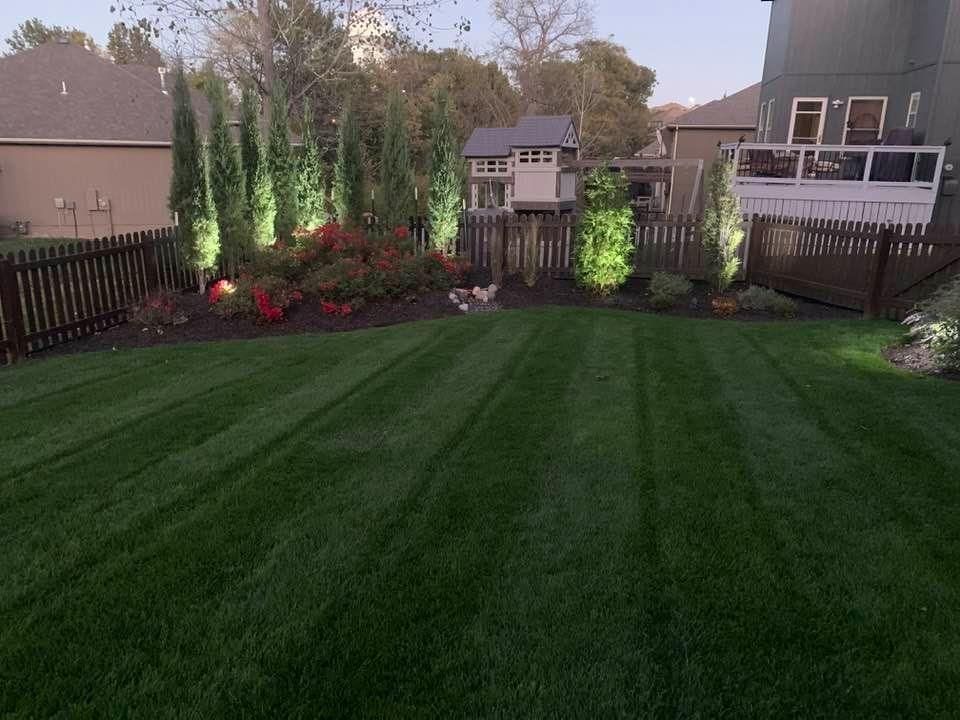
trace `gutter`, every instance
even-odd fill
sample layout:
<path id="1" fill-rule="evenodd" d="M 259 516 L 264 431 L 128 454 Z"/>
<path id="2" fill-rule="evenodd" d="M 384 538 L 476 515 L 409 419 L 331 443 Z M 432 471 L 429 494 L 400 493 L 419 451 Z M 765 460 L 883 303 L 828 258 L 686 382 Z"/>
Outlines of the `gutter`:
<path id="1" fill-rule="evenodd" d="M 171 141 L 109 140 L 42 138 L 0 138 L 0 144 L 21 145 L 46 145 L 69 146 L 116 146 L 147 147 L 171 147 Z"/>

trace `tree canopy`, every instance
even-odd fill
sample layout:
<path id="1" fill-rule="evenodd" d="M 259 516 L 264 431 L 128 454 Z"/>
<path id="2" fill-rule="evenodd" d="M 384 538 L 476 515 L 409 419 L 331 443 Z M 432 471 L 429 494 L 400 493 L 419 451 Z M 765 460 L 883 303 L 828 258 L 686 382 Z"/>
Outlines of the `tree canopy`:
<path id="1" fill-rule="evenodd" d="M 122 21 L 114 24 L 108 35 L 106 49 L 112 60 L 117 64 L 144 64 L 159 65 L 163 62 L 160 52 L 153 44 L 151 31 L 141 25 L 129 25 Z"/>
<path id="2" fill-rule="evenodd" d="M 6 40 L 11 53 L 21 52 L 60 38 L 64 38 L 69 42 L 95 52 L 99 49 L 92 37 L 85 32 L 77 28 L 46 24 L 38 18 L 34 17 L 21 23 Z"/>

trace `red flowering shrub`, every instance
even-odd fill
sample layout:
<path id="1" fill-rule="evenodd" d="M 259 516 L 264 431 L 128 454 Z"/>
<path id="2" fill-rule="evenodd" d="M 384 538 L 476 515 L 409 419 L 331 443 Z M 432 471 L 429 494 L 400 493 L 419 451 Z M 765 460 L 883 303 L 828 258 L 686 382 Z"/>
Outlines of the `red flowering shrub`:
<path id="1" fill-rule="evenodd" d="M 727 297 L 721 296 L 712 299 L 711 304 L 713 313 L 720 318 L 728 318 L 732 316 L 737 312 L 738 308 L 737 300 L 732 297 Z"/>
<path id="2" fill-rule="evenodd" d="M 394 237 L 398 240 L 405 240 L 410 236 L 409 228 L 405 226 L 399 226 L 394 229 L 393 233 Z"/>
<path id="3" fill-rule="evenodd" d="M 236 289 L 236 285 L 232 282 L 226 279 L 221 279 L 210 285 L 208 292 L 208 300 L 211 305 L 216 304 L 220 299 L 224 295 L 233 293 Z"/>
<path id="4" fill-rule="evenodd" d="M 227 318 L 242 316 L 253 318 L 260 322 L 278 322 L 284 318 L 286 309 L 292 303 L 302 300 L 302 293 L 291 286 L 285 279 L 274 276 L 266 276 L 255 279 L 248 275 L 243 275 L 232 293 L 221 293 L 216 301 L 211 305 L 211 309 L 217 314 Z"/>

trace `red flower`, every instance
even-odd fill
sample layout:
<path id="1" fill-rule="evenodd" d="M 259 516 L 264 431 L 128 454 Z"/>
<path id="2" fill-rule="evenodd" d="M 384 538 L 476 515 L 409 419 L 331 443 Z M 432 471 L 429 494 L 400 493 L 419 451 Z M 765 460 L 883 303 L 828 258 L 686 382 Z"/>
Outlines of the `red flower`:
<path id="1" fill-rule="evenodd" d="M 393 264 L 389 260 L 385 260 L 381 259 L 376 262 L 376 265 L 379 270 L 388 271 L 393 270 Z"/>
<path id="2" fill-rule="evenodd" d="M 340 307 L 335 303 L 330 302 L 326 301 L 321 301 L 321 306 L 322 310 L 325 314 L 332 315 L 336 314 L 340 311 Z"/>
<path id="3" fill-rule="evenodd" d="M 395 237 L 399 240 L 403 240 L 409 237 L 410 232 L 408 227 L 404 226 L 399 226 L 394 229 L 393 233 Z"/>
<path id="4" fill-rule="evenodd" d="M 268 294 L 258 286 L 254 286 L 251 291 L 261 315 L 267 322 L 275 322 L 283 319 L 283 308 L 272 305 Z"/>
<path id="5" fill-rule="evenodd" d="M 298 302 L 302 301 L 303 296 L 301 291 L 297 290 L 293 290 L 290 295 L 292 301 Z"/>
<path id="6" fill-rule="evenodd" d="M 352 312 L 352 307 L 348 304 L 344 304 L 340 306 L 340 314 L 344 316 L 349 316 Z"/>
<path id="7" fill-rule="evenodd" d="M 334 291 L 338 285 L 337 281 L 333 280 L 329 281 L 320 282 L 318 286 L 320 292 L 327 293 Z"/>
<path id="8" fill-rule="evenodd" d="M 216 304 L 224 294 L 232 293 L 235 289 L 235 287 L 233 283 L 226 279 L 222 279 L 211 285 L 208 291 L 208 300 L 209 304 Z"/>

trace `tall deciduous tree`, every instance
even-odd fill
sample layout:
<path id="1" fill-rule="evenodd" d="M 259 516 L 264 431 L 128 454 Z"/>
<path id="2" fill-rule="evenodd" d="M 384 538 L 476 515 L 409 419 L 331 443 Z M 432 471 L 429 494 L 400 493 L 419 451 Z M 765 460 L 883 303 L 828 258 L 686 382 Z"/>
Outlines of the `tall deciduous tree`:
<path id="1" fill-rule="evenodd" d="M 574 59 L 549 61 L 543 64 L 540 75 L 541 80 L 537 104 L 542 111 L 549 114 L 570 114 L 575 118 L 580 136 L 582 153 L 603 157 L 631 155 L 645 145 L 649 115 L 647 102 L 657 79 L 654 71 L 633 61 L 622 46 L 603 40 L 589 40 L 578 44 Z"/>
<path id="2" fill-rule="evenodd" d="M 96 43 L 90 35 L 74 27 L 65 27 L 57 25 L 47 25 L 38 18 L 31 18 L 21 23 L 6 40 L 11 53 L 21 52 L 55 40 L 64 39 L 73 44 L 78 45 L 94 52 L 98 49 Z"/>
<path id="3" fill-rule="evenodd" d="M 732 181 L 734 173 L 733 164 L 719 157 L 711 168 L 708 186 L 709 205 L 704 217 L 703 226 L 703 243 L 708 275 L 716 291 L 722 293 L 728 289 L 740 267 L 737 251 L 743 239 L 742 218 L 739 197 L 732 191 Z"/>
<path id="4" fill-rule="evenodd" d="M 383 201 L 381 220 L 388 227 L 405 226 L 414 211 L 414 175 L 409 148 L 405 105 L 403 96 L 397 89 L 390 94 L 387 107 L 386 126 L 384 132 L 380 170 Z"/>
<path id="5" fill-rule="evenodd" d="M 181 64 L 176 69 L 174 87 L 172 153 L 173 166 L 169 199 L 169 208 L 178 216 L 181 245 L 186 260 L 196 272 L 200 291 L 204 290 L 207 271 L 215 265 L 219 250 L 219 235 L 215 206 L 210 188 L 206 149 L 201 140 L 185 74 Z"/>
<path id="6" fill-rule="evenodd" d="M 213 200 L 216 207 L 222 254 L 227 264 L 228 272 L 232 275 L 249 243 L 249 227 L 247 220 L 245 178 L 238 149 L 230 135 L 227 122 L 227 105 L 226 88 L 221 80 L 211 84 L 208 95 L 211 107 L 211 124 L 208 148 L 210 181 Z"/>
<path id="7" fill-rule="evenodd" d="M 297 197 L 295 183 L 295 164 L 290 144 L 289 123 L 285 90 L 282 82 L 275 83 L 271 97 L 271 106 L 268 151 L 267 155 L 276 203 L 275 234 L 282 239 L 288 238 L 295 227 L 297 219 Z"/>
<path id="8" fill-rule="evenodd" d="M 568 58 L 574 51 L 577 44 L 593 35 L 593 0 L 492 0 L 491 11 L 498 28 L 496 47 L 497 52 L 519 86 L 526 102 L 535 102 L 540 92 L 541 70 L 544 63 Z"/>
<path id="9" fill-rule="evenodd" d="M 158 65 L 162 63 L 162 58 L 158 49 L 153 45 L 152 38 L 154 34 L 144 23 L 129 25 L 122 21 L 114 24 L 108 34 L 106 50 L 115 64 L 139 64 Z"/>
<path id="10" fill-rule="evenodd" d="M 455 134 L 449 97 L 445 90 L 440 90 L 435 96 L 432 123 L 432 135 L 428 211 L 431 241 L 435 249 L 450 254 L 457 234 L 463 184 L 463 161 L 460 154 L 459 142 Z"/>
<path id="11" fill-rule="evenodd" d="M 339 223 L 357 225 L 361 223 L 364 206 L 364 177 L 363 154 L 359 127 L 353 107 L 348 103 L 344 108 L 338 123 L 338 135 L 337 156 L 334 168 L 334 179 L 332 193 L 333 204 Z"/>
<path id="12" fill-rule="evenodd" d="M 311 230 L 323 224 L 327 218 L 325 199 L 325 174 L 320 149 L 316 139 L 313 114 L 310 100 L 304 102 L 302 129 L 302 150 L 297 162 L 297 172 L 296 183 L 298 203 L 298 226 Z"/>

